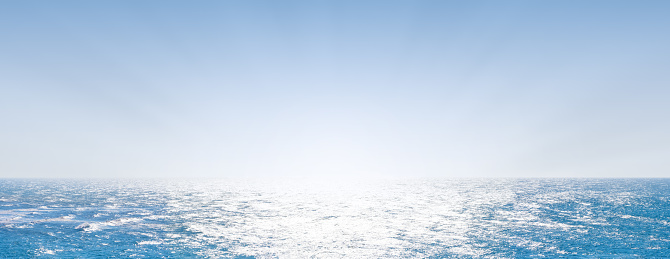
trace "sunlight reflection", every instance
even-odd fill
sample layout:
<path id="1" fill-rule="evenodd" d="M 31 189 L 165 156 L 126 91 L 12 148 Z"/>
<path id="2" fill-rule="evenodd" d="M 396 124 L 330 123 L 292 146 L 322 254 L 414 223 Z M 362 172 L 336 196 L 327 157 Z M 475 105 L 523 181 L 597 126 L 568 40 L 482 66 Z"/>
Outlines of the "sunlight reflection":
<path id="1" fill-rule="evenodd" d="M 224 181 L 211 182 L 206 186 L 192 186 L 174 194 L 171 202 L 172 212 L 179 217 L 188 231 L 197 234 L 188 239 L 174 241 L 211 248 L 203 250 L 203 255 L 210 256 L 224 255 L 228 253 L 253 256 L 308 257 L 340 257 L 354 254 L 364 257 L 416 257 L 419 250 L 425 256 L 436 254 L 435 247 L 448 248 L 450 253 L 475 256 L 485 253 L 485 249 L 469 245 L 468 239 L 477 232 L 472 227 L 481 230 L 481 219 L 494 216 L 489 207 L 509 202 L 515 197 L 509 189 L 498 189 L 487 192 L 471 192 L 459 181 L 430 184 L 423 182 L 394 182 L 365 180 L 347 181 L 294 180 L 272 181 L 246 180 L 243 184 Z M 413 185 L 418 188 L 407 188 Z"/>

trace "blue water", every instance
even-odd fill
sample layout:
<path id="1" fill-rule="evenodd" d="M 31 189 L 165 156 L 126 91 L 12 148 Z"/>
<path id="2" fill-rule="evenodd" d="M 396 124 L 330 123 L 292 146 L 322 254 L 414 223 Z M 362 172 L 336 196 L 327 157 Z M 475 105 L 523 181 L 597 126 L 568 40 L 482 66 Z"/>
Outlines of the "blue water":
<path id="1" fill-rule="evenodd" d="M 49 258 L 73 257 L 94 258 L 120 257 L 225 258 L 544 258 L 568 257 L 589 258 L 670 258 L 670 179 L 477 179 L 455 180 L 426 179 L 333 181 L 276 180 L 11 180 L 0 180 L 0 258 L 44 257 Z"/>

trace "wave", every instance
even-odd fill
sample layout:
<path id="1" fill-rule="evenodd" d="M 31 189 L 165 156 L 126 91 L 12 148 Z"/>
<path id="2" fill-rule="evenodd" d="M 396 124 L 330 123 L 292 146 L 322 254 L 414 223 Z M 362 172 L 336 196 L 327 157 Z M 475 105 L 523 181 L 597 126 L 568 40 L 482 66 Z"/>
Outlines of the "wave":
<path id="1" fill-rule="evenodd" d="M 138 218 L 118 218 L 120 219 L 116 219 L 102 222 L 86 222 L 79 225 L 74 228 L 82 231 L 91 232 L 100 230 L 106 227 L 120 226 L 131 223 L 142 221 L 142 219 Z"/>

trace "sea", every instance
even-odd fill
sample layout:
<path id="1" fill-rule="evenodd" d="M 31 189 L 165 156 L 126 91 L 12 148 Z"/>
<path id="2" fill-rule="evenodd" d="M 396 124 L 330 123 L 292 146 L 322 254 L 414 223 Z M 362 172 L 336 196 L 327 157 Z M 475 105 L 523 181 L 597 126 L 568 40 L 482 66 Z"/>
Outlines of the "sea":
<path id="1" fill-rule="evenodd" d="M 433 178 L 411 179 L 322 179 L 262 179 L 0 179 L 0 258 L 465 258 L 670 258 L 670 179 L 445 179 Z"/>

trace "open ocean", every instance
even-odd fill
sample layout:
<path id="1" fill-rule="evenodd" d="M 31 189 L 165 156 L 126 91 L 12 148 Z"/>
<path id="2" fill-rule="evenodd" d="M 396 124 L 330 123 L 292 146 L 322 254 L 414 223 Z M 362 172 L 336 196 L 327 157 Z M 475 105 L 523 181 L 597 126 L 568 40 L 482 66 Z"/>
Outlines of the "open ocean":
<path id="1" fill-rule="evenodd" d="M 171 258 L 558 258 L 670 258 L 670 179 L 428 179 L 325 181 L 290 180 L 228 180 L 222 179 L 178 180 L 58 180 L 0 179 L 0 258 L 44 257 L 49 258 L 106 258 L 110 257 Z"/>

